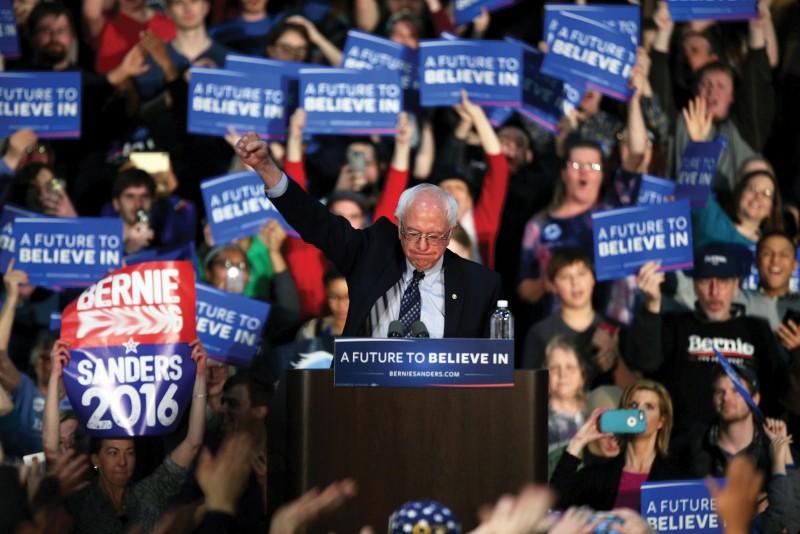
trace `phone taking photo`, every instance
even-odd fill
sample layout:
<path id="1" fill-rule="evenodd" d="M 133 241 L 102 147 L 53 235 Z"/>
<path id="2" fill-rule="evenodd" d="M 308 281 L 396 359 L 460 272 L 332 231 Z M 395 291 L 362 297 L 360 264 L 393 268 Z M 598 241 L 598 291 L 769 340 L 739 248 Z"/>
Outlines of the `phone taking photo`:
<path id="1" fill-rule="evenodd" d="M 600 431 L 605 433 L 624 434 L 636 434 L 644 432 L 646 428 L 645 416 L 641 410 L 635 409 L 620 409 L 618 410 L 609 410 L 603 413 L 600 418 Z"/>

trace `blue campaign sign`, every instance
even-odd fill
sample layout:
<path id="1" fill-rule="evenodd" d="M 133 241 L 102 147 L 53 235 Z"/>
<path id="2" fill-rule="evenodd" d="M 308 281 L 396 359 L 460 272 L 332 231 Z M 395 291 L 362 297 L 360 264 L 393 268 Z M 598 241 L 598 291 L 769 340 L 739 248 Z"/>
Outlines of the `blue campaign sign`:
<path id="1" fill-rule="evenodd" d="M 618 279 L 637 272 L 642 265 L 649 261 L 659 261 L 663 271 L 691 268 L 693 264 L 692 235 L 689 201 L 682 200 L 676 202 L 658 205 L 635 206 L 592 213 L 592 227 L 594 243 L 594 254 L 596 278 L 598 281 Z"/>
<path id="2" fill-rule="evenodd" d="M 546 4 L 545 9 L 545 38 L 548 48 L 541 69 L 543 73 L 567 81 L 581 78 L 586 80 L 590 87 L 618 100 L 627 101 L 631 93 L 628 83 L 636 58 L 639 30 L 639 6 L 613 6 L 607 5 L 584 6 L 557 4 Z"/>
<path id="3" fill-rule="evenodd" d="M 249 367 L 258 350 L 264 328 L 271 306 L 264 302 L 229 293 L 204 284 L 196 283 L 197 318 L 196 323 L 197 334 L 209 355 L 216 360 L 240 367 Z"/>
<path id="4" fill-rule="evenodd" d="M 518 43 L 523 51 L 524 62 L 523 104 L 517 111 L 549 131 L 554 133 L 558 131 L 557 125 L 562 116 L 578 107 L 585 91 L 585 81 L 578 79 L 566 81 L 548 76 L 541 72 L 541 66 L 544 56 L 541 52 L 519 41 L 507 37 L 506 41 Z"/>
<path id="5" fill-rule="evenodd" d="M 640 181 L 637 204 L 663 204 L 672 201 L 675 194 L 676 184 L 674 181 L 646 174 L 643 174 Z"/>
<path id="6" fill-rule="evenodd" d="M 348 33 L 343 52 L 342 68 L 354 70 L 386 70 L 399 72 L 401 76 L 401 82 L 404 90 L 418 88 L 417 68 L 418 60 L 418 54 L 415 50 L 390 40 L 370 34 L 350 29 Z"/>
<path id="7" fill-rule="evenodd" d="M 195 337 L 195 295 L 193 266 L 188 262 L 150 262 L 120 269 L 110 273 L 88 288 L 65 308 L 61 322 L 61 338 L 70 348 L 70 360 L 63 370 L 64 386 L 73 408 L 91 435 L 102 438 L 168 434 L 180 423 L 180 413 L 191 404 L 196 369 L 189 344 Z"/>
<path id="8" fill-rule="evenodd" d="M 81 76 L 79 72 L 0 72 L 0 137 L 7 137 L 19 129 L 32 128 L 40 138 L 80 138 L 81 120 Z"/>
<path id="9" fill-rule="evenodd" d="M 516 109 L 508 107 L 493 107 L 489 106 L 483 108 L 491 125 L 496 128 L 502 127 L 511 117 Z"/>
<path id="10" fill-rule="evenodd" d="M 239 72 L 259 77 L 284 78 L 286 82 L 287 98 L 287 115 L 291 114 L 296 108 L 299 101 L 297 91 L 300 69 L 311 66 L 303 63 L 281 61 L 260 57 L 237 54 L 227 54 L 225 62 L 225 70 Z"/>
<path id="11" fill-rule="evenodd" d="M 313 134 L 335 134 L 354 135 L 373 134 L 392 135 L 396 132 L 397 115 L 404 110 L 404 94 L 401 84 L 399 72 L 386 70 L 362 71 L 328 68 L 301 69 L 299 88 L 301 106 L 307 113 L 305 132 Z"/>
<path id="12" fill-rule="evenodd" d="M 0 0 L 0 52 L 6 59 L 16 59 L 20 57 L 20 48 L 19 35 L 17 29 L 15 13 L 13 7 L 12 0 Z"/>
<path id="13" fill-rule="evenodd" d="M 516 0 L 455 0 L 454 11 L 454 21 L 456 25 L 463 25 L 472 22 L 476 17 L 480 15 L 482 7 L 486 9 L 490 12 L 495 11 L 514 4 Z"/>
<path id="14" fill-rule="evenodd" d="M 118 218 L 20 218 L 16 219 L 13 229 L 13 237 L 16 243 L 15 267 L 26 272 L 32 285 L 58 289 L 69 287 L 86 287 L 105 275 L 109 270 L 120 266 L 123 255 L 123 229 L 122 220 Z"/>
<path id="15" fill-rule="evenodd" d="M 133 254 L 125 255 L 125 264 L 130 265 L 153 261 L 178 261 L 182 260 L 196 262 L 196 250 L 193 242 L 188 242 L 180 245 L 167 247 L 147 248 Z"/>
<path id="16" fill-rule="evenodd" d="M 188 104 L 188 131 L 192 133 L 224 137 L 230 128 L 240 131 L 254 131 L 262 137 L 272 139 L 281 139 L 285 137 L 288 118 L 286 105 L 287 99 L 287 89 L 285 79 L 281 77 L 258 77 L 240 72 L 195 67 L 191 69 Z"/>
<path id="17" fill-rule="evenodd" d="M 513 373 L 514 351 L 513 340 L 481 339 L 409 339 L 341 338 L 335 340 L 334 373 L 336 386 L 425 387 L 512 387 L 514 383 Z"/>
<path id="18" fill-rule="evenodd" d="M 294 236 L 298 236 L 266 196 L 262 179 L 254 172 L 239 172 L 203 181 L 200 185 L 208 220 L 215 243 L 221 244 L 257 234 L 261 226 L 270 220 L 276 219 L 287 232 Z"/>
<path id="19" fill-rule="evenodd" d="M 706 205 L 710 191 L 712 181 L 715 175 L 720 155 L 725 145 L 722 140 L 708 142 L 688 143 L 683 153 L 680 167 L 678 173 L 675 194 L 677 198 L 690 198 L 692 208 L 702 208 Z"/>
<path id="20" fill-rule="evenodd" d="M 757 0 L 667 0 L 668 7 L 673 21 L 682 22 L 701 19 L 712 20 L 736 20 L 751 19 L 757 17 Z"/>
<path id="21" fill-rule="evenodd" d="M 6 204 L 0 216 L 0 272 L 5 272 L 10 260 L 15 256 L 15 240 L 13 234 L 14 221 L 19 217 L 42 217 L 40 214 L 28 211 L 12 204 Z"/>
<path id="22" fill-rule="evenodd" d="M 647 482 L 641 485 L 641 514 L 651 528 L 660 533 L 671 532 L 687 532 L 711 534 L 723 532 L 723 525 L 716 511 L 716 501 L 711 495 L 706 485 L 706 480 L 685 480 L 666 482 Z M 717 479 L 717 485 L 724 487 L 724 479 Z"/>
<path id="23" fill-rule="evenodd" d="M 520 106 L 522 102 L 523 72 L 523 52 L 518 43 L 503 41 L 469 40 L 454 40 L 441 39 L 420 42 L 420 104 L 424 107 L 449 106 L 460 102 L 462 89 L 466 90 L 471 100 L 477 104 L 487 106 Z"/>

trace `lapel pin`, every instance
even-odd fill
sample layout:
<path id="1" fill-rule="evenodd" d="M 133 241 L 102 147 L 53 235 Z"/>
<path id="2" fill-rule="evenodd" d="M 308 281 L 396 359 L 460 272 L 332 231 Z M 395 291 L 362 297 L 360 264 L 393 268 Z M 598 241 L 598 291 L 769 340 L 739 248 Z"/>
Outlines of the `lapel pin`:
<path id="1" fill-rule="evenodd" d="M 452 295 L 451 293 L 451 299 L 453 300 L 457 300 L 457 294 L 453 293 Z"/>

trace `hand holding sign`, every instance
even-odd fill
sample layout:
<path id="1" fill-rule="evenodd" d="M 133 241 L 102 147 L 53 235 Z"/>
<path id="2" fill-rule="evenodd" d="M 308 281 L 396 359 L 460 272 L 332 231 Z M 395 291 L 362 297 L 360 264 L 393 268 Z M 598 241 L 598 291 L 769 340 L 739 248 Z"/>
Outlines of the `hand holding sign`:
<path id="1" fill-rule="evenodd" d="M 661 291 L 660 287 L 665 278 L 664 273 L 659 271 L 660 266 L 659 262 L 650 261 L 644 264 L 640 269 L 637 275 L 636 280 L 637 286 L 643 294 L 645 298 L 645 307 L 651 313 L 657 314 L 660 313 L 661 299 Z"/>

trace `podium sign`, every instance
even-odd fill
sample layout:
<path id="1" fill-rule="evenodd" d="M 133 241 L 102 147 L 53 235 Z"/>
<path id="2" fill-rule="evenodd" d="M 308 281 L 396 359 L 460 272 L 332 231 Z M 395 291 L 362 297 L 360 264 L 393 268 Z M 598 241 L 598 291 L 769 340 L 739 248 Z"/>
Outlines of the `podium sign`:
<path id="1" fill-rule="evenodd" d="M 357 338 L 353 339 L 337 339 L 335 343 L 334 372 L 336 386 L 365 387 L 513 387 L 514 349 L 514 340 L 482 339 L 410 339 L 406 338 L 394 339 Z"/>

